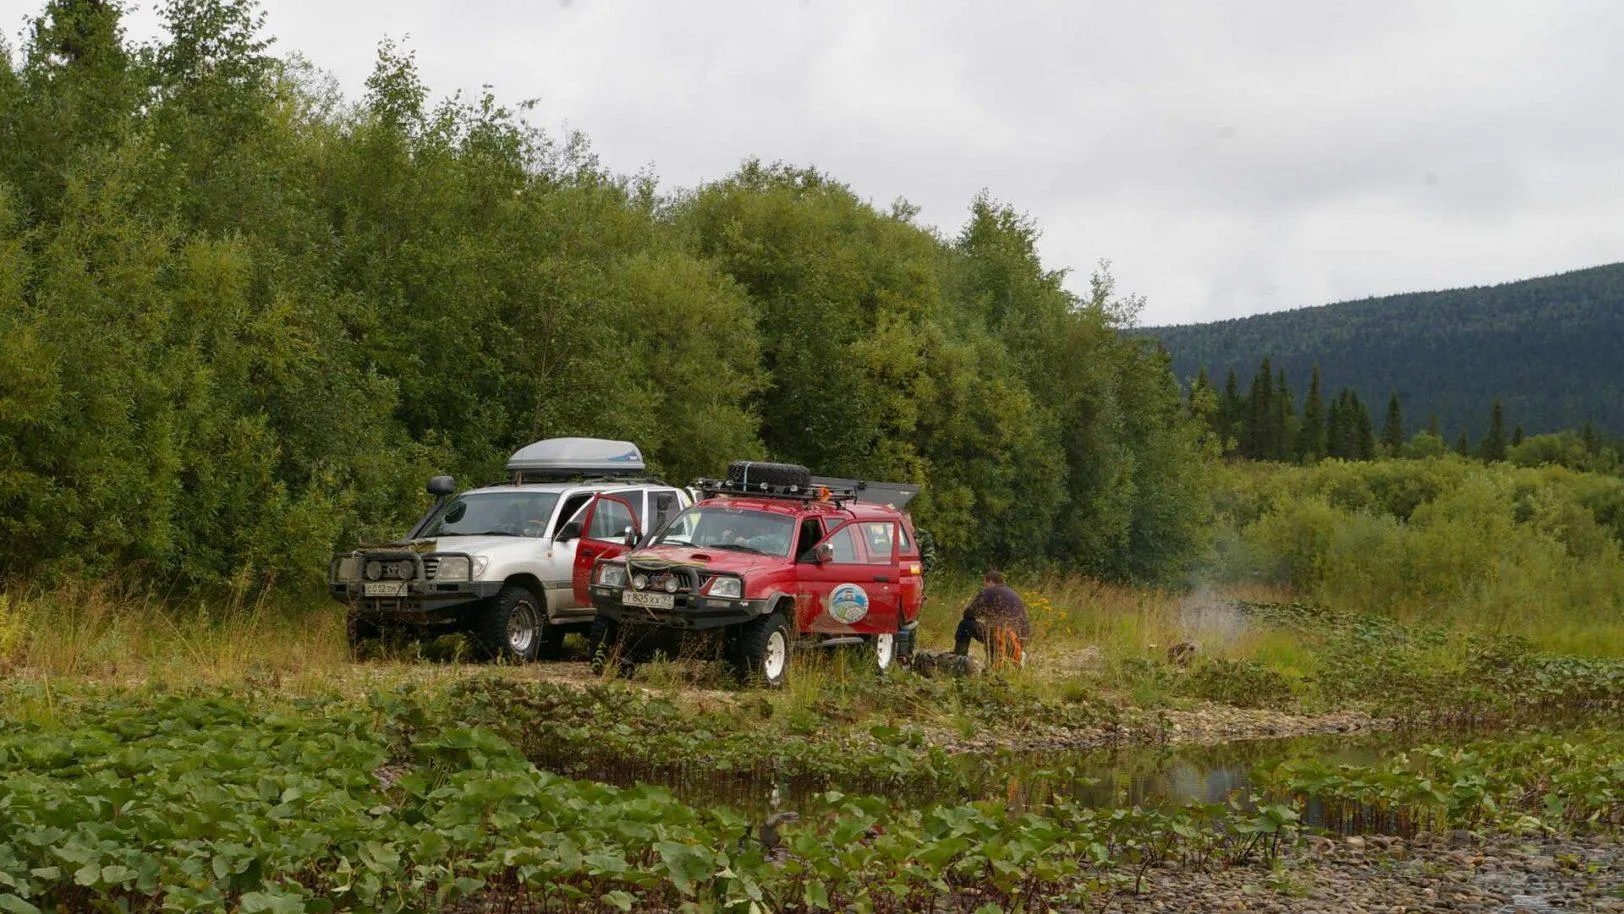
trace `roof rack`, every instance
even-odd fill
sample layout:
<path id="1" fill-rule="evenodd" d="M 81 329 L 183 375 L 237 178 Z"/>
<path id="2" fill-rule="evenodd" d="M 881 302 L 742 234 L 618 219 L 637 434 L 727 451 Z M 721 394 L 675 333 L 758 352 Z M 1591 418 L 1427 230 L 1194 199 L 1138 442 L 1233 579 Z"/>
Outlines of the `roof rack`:
<path id="1" fill-rule="evenodd" d="M 515 471 L 506 479 L 491 484 L 496 485 L 555 484 L 573 484 L 602 483 L 612 485 L 666 485 L 663 481 L 653 476 L 639 475 L 614 475 L 590 472 L 571 475 L 559 475 L 554 472 L 533 473 L 528 471 Z"/>
<path id="2" fill-rule="evenodd" d="M 754 483 L 746 484 L 724 480 L 702 478 L 695 481 L 694 487 L 706 496 L 722 494 L 764 498 L 780 498 L 811 502 L 832 502 L 838 504 L 858 500 L 858 494 L 851 488 L 839 488 L 814 484 L 808 487 L 776 485 L 765 483 Z"/>

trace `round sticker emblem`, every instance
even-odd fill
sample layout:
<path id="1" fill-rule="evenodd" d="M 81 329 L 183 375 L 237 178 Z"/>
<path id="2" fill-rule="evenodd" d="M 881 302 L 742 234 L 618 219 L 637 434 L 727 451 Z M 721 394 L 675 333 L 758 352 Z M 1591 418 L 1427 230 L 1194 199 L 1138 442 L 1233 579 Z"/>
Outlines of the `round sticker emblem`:
<path id="1" fill-rule="evenodd" d="M 843 584 L 835 588 L 830 595 L 828 609 L 830 616 L 842 623 L 850 625 L 856 623 L 865 617 L 869 610 L 869 597 L 860 586 L 853 584 Z"/>

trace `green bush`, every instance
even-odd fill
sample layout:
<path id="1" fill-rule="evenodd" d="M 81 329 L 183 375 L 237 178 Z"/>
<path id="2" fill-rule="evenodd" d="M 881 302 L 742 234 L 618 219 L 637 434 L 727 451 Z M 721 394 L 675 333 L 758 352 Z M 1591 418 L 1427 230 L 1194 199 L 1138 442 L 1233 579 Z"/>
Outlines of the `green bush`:
<path id="1" fill-rule="evenodd" d="M 1256 466 L 1228 469 L 1225 480 L 1235 492 L 1218 500 L 1226 532 L 1217 539 L 1229 544 L 1217 564 L 1226 580 L 1264 580 L 1334 604 L 1437 621 L 1450 620 L 1565 638 L 1587 628 L 1591 648 L 1611 653 L 1621 648 L 1606 643 L 1624 628 L 1624 558 L 1617 524 L 1624 498 L 1624 480 L 1552 467 L 1527 468 L 1449 458 L 1352 464 L 1332 460 L 1314 467 Z"/>

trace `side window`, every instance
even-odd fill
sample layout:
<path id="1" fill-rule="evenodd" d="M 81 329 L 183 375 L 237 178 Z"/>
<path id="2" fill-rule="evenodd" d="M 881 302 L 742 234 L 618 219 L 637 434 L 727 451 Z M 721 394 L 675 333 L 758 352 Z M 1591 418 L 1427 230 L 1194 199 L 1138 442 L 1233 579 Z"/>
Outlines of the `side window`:
<path id="1" fill-rule="evenodd" d="M 833 563 L 854 563 L 858 562 L 855 542 L 852 535 L 855 525 L 847 525 L 828 537 L 828 541 L 834 546 Z"/>
<path id="2" fill-rule="evenodd" d="M 906 524 L 897 524 L 896 526 L 899 542 L 899 555 L 909 555 L 915 553 L 915 548 L 910 538 Z"/>
<path id="3" fill-rule="evenodd" d="M 866 522 L 859 525 L 867 546 L 868 563 L 886 565 L 892 564 L 895 525 L 890 522 Z"/>
<path id="4" fill-rule="evenodd" d="M 552 533 L 556 535 L 559 530 L 571 520 L 578 520 L 582 510 L 592 497 L 592 492 L 583 492 L 572 495 L 566 500 L 558 514 Z"/>
<path id="5" fill-rule="evenodd" d="M 653 514 L 648 529 L 656 532 L 662 530 L 665 524 L 681 509 L 676 492 L 671 490 L 660 490 L 650 493 L 653 500 Z"/>
<path id="6" fill-rule="evenodd" d="M 591 528 L 586 535 L 595 539 L 615 539 L 621 537 L 626 529 L 632 525 L 632 518 L 625 505 L 621 501 L 605 498 L 598 502 L 592 516 Z"/>
<path id="7" fill-rule="evenodd" d="M 795 555 L 803 560 L 810 560 L 810 555 L 815 545 L 823 538 L 823 528 L 818 518 L 805 518 L 801 524 L 795 551 Z"/>

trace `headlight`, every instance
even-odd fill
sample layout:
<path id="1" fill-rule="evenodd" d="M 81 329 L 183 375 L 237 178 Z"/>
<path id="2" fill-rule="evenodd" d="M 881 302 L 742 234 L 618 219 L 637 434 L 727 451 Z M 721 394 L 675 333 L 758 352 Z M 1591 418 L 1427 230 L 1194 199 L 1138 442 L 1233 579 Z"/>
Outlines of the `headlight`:
<path id="1" fill-rule="evenodd" d="M 736 599 L 742 598 L 742 579 L 730 577 L 720 577 L 713 580 L 708 590 L 708 595 L 714 597 Z"/>
<path id="2" fill-rule="evenodd" d="M 624 565 L 604 563 L 597 567 L 597 583 L 602 586 L 615 587 L 623 587 L 627 579 L 627 571 Z"/>
<path id="3" fill-rule="evenodd" d="M 337 564 L 335 575 L 335 582 L 352 582 L 360 580 L 361 574 L 361 559 L 357 556 L 351 555 L 340 558 Z"/>
<path id="4" fill-rule="evenodd" d="M 456 581 L 468 581 L 471 577 L 471 566 L 470 559 L 466 556 L 445 556 L 440 559 L 435 579 L 439 581 L 451 582 Z"/>

